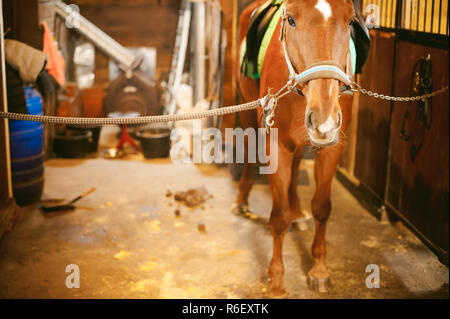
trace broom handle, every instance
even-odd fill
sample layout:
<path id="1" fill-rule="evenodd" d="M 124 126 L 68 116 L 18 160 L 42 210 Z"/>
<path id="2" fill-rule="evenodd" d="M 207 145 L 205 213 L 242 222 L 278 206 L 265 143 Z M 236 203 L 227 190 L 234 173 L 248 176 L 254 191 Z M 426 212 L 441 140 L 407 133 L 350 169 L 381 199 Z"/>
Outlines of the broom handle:
<path id="1" fill-rule="evenodd" d="M 94 188 L 92 188 L 86 192 L 76 198 L 69 203 L 69 204 L 73 204 L 83 198 L 92 193 L 96 190 L 95 186 Z"/>

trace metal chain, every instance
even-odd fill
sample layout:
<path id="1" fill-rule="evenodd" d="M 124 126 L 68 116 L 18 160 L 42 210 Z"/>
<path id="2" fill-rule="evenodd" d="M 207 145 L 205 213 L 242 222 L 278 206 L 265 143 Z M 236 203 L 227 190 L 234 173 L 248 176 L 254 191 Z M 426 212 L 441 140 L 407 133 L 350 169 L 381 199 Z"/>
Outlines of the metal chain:
<path id="1" fill-rule="evenodd" d="M 351 90 L 354 92 L 360 92 L 363 94 L 379 99 L 388 100 L 386 101 L 407 102 L 411 102 L 428 99 L 443 93 L 449 90 L 449 86 L 443 88 L 439 90 L 432 93 L 420 96 L 410 97 L 397 97 L 389 96 L 373 92 L 362 88 L 356 83 L 353 84 L 358 88 Z"/>

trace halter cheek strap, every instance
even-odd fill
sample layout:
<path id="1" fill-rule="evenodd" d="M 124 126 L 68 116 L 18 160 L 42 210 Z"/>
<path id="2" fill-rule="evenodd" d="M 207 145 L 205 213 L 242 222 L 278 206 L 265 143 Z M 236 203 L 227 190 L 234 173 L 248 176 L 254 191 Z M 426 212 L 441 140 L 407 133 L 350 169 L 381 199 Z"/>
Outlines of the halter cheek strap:
<path id="1" fill-rule="evenodd" d="M 281 24 L 280 40 L 283 47 L 285 60 L 290 74 L 290 80 L 294 82 L 295 85 L 308 83 L 310 81 L 316 79 L 335 79 L 343 83 L 347 86 L 349 86 L 353 83 L 351 79 L 351 73 L 345 72 L 343 70 L 338 64 L 332 61 L 322 61 L 314 64 L 310 66 L 300 74 L 296 73 L 288 54 L 286 42 L 286 8 L 287 7 L 283 6 L 283 16 Z"/>
<path id="2" fill-rule="evenodd" d="M 281 29 L 280 36 L 280 40 L 282 43 L 285 58 L 287 66 L 289 70 L 291 80 L 295 78 L 296 74 L 295 70 L 291 61 L 288 54 L 287 49 L 285 38 L 285 33 L 286 29 L 285 24 L 286 26 L 286 8 L 284 4 L 282 10 L 283 17 L 282 15 Z"/>

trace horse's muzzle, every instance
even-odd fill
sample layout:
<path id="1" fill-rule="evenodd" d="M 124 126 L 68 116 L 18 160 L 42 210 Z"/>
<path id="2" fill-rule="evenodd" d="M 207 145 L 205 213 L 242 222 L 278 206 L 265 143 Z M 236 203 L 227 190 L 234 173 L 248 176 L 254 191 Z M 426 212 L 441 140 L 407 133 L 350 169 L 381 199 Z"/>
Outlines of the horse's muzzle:
<path id="1" fill-rule="evenodd" d="M 322 123 L 318 124 L 314 117 L 314 111 L 307 111 L 305 118 L 305 124 L 306 130 L 308 134 L 312 145 L 318 147 L 328 147 L 336 145 L 339 141 L 340 134 L 340 130 L 342 125 L 342 114 L 339 109 L 337 116 L 337 120 L 333 119 L 331 115 Z"/>

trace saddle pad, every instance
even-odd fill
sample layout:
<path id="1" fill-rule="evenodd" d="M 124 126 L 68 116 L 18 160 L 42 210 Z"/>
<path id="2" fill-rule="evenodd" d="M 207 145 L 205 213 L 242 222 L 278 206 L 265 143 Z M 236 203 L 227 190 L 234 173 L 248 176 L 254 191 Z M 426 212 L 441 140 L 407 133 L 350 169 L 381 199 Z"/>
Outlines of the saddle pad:
<path id="1" fill-rule="evenodd" d="M 272 34 L 276 26 L 281 15 L 281 10 L 282 0 L 269 0 L 255 10 L 251 17 L 248 30 L 247 35 L 241 48 L 241 68 L 242 73 L 251 78 L 255 79 L 259 79 L 260 72 L 258 66 L 259 55 L 261 51 L 261 47 L 263 43 L 267 38 L 268 30 L 272 29 L 271 35 Z"/>

